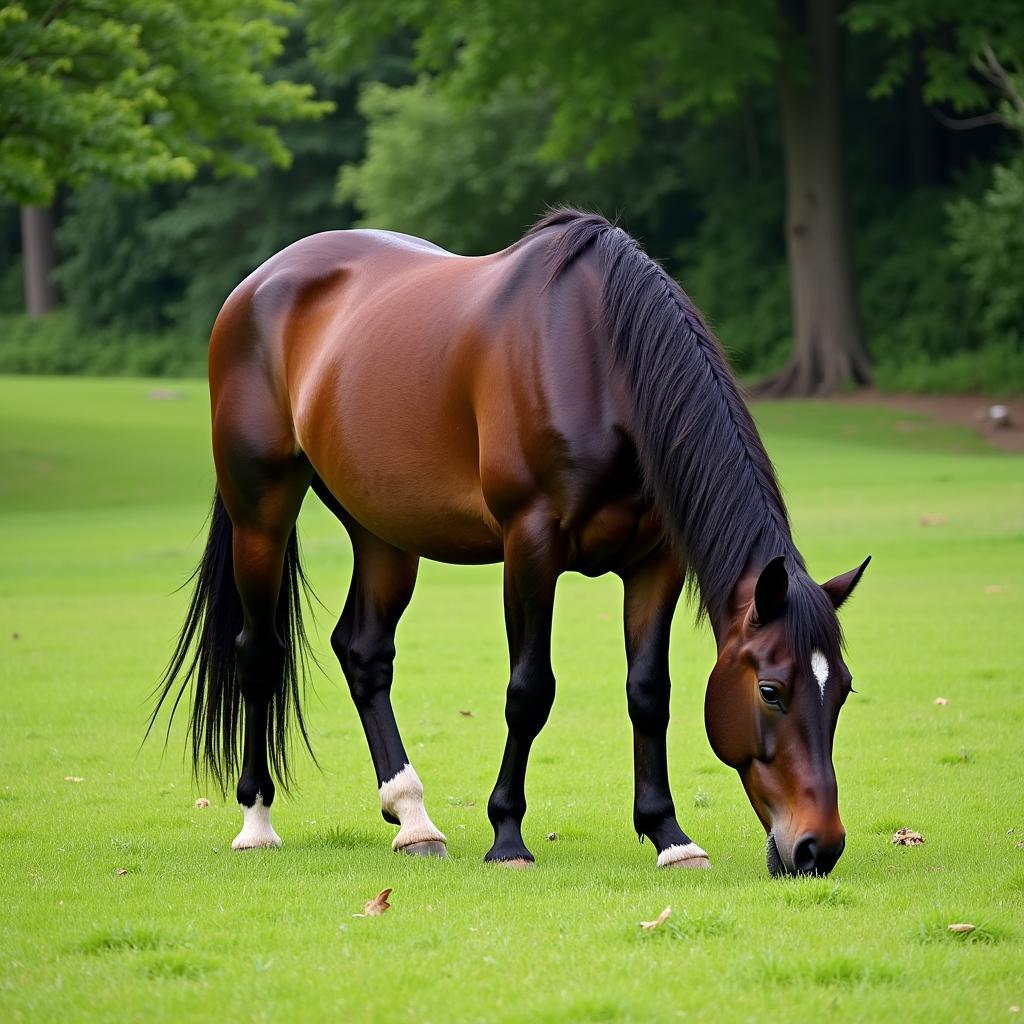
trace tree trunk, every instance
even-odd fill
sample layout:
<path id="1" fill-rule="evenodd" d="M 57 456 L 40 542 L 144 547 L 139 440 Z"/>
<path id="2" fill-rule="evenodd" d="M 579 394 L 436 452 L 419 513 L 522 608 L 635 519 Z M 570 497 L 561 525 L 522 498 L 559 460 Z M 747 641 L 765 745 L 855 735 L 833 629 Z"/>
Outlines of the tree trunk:
<path id="1" fill-rule="evenodd" d="M 56 256 L 53 238 L 54 223 L 51 208 L 24 205 L 21 209 L 21 231 L 26 311 L 29 315 L 36 316 L 50 312 L 58 305 L 58 292 L 51 274 L 56 266 Z"/>
<path id="2" fill-rule="evenodd" d="M 787 187 L 786 238 L 790 277 L 794 348 L 786 367 L 776 376 L 763 382 L 755 391 L 773 395 L 825 395 L 845 387 L 868 384 L 871 376 L 857 297 L 850 242 L 841 130 L 841 91 L 840 0 L 782 0 L 786 19 L 810 54 L 813 75 L 805 80 L 789 68 L 783 68 L 779 84 L 782 111 Z"/>

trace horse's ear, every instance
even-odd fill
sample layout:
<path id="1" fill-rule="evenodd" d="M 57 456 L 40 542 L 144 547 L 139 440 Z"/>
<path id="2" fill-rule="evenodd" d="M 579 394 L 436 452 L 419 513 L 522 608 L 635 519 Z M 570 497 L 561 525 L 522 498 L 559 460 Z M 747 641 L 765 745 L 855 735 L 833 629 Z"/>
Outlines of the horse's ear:
<path id="1" fill-rule="evenodd" d="M 755 589 L 754 602 L 756 621 L 760 624 L 765 624 L 776 619 L 782 614 L 787 596 L 789 580 L 784 556 L 778 556 L 767 563 L 760 573 Z"/>
<path id="2" fill-rule="evenodd" d="M 822 585 L 836 610 L 840 608 L 853 591 L 859 581 L 871 559 L 870 554 L 860 566 L 830 580 Z"/>

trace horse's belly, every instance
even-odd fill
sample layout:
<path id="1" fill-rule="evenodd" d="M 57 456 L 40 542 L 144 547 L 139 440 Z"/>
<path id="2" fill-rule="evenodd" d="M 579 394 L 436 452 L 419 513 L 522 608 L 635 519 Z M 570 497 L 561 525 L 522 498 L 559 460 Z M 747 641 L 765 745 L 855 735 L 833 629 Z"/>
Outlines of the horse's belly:
<path id="1" fill-rule="evenodd" d="M 465 564 L 501 561 L 503 554 L 501 532 L 483 505 L 482 497 L 455 486 L 458 482 L 437 476 L 427 484 L 422 477 L 403 476 L 395 465 L 376 467 L 370 472 L 338 461 L 322 470 L 314 465 L 331 492 L 348 513 L 365 529 L 398 548 L 440 561 Z"/>

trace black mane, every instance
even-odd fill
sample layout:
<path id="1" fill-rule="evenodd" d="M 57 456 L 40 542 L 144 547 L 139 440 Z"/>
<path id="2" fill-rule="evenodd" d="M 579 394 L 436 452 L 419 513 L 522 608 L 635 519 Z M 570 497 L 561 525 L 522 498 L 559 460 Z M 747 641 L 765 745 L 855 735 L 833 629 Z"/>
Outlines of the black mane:
<path id="1" fill-rule="evenodd" d="M 699 594 L 699 609 L 715 623 L 726 621 L 729 598 L 745 569 L 784 555 L 791 580 L 786 619 L 794 655 L 804 661 L 816 646 L 828 656 L 838 655 L 841 641 L 838 621 L 826 594 L 808 575 L 803 560 L 792 539 L 786 510 L 773 467 L 719 344 L 684 290 L 624 231 L 598 215 L 569 208 L 553 209 L 530 229 L 529 235 L 555 228 L 548 256 L 552 283 L 588 250 L 593 250 L 604 273 L 603 304 L 605 324 L 615 357 L 631 383 L 638 420 L 641 467 L 650 493 L 687 561 L 690 587 Z"/>

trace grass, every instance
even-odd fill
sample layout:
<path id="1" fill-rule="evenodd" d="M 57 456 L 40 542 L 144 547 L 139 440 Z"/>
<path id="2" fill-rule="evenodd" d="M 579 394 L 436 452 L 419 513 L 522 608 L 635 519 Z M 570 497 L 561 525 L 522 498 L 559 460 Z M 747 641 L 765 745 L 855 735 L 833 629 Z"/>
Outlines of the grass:
<path id="1" fill-rule="evenodd" d="M 324 774 L 301 762 L 301 792 L 274 805 L 284 850 L 232 855 L 238 809 L 190 783 L 178 725 L 164 754 L 158 741 L 139 749 L 148 698 L 181 620 L 187 594 L 174 591 L 198 557 L 212 485 L 205 390 L 199 382 L 0 378 L 0 1020 L 582 1021 L 807 1019 L 822 1013 L 837 1021 L 912 1020 L 1008 1021 L 1024 1002 L 1024 686 L 1024 458 L 992 453 L 970 434 L 893 411 L 815 403 L 772 404 L 757 411 L 789 497 L 798 539 L 813 571 L 823 578 L 875 557 L 844 618 L 857 690 L 839 721 L 836 758 L 848 850 L 830 879 L 769 880 L 764 869 L 764 837 L 733 773 L 715 761 L 702 731 L 702 697 L 714 645 L 680 613 L 673 643 L 672 775 L 682 824 L 713 856 L 711 873 L 662 873 L 630 830 L 631 767 L 617 581 L 566 577 L 560 585 L 554 644 L 560 699 L 531 761 L 525 834 L 540 862 L 534 872 L 510 873 L 480 863 L 491 839 L 485 809 L 504 739 L 502 708 L 506 666 L 498 568 L 427 565 L 399 634 L 395 709 L 427 792 L 428 809 L 450 838 L 449 862 L 419 862 L 391 854 L 364 739 L 326 642 L 332 618 L 321 612 L 316 637 L 328 673 L 308 706 Z M 306 563 L 321 598 L 337 611 L 351 558 L 344 537 L 312 497 L 301 517 Z M 380 918 L 354 918 L 366 899 L 391 885 L 392 909 Z M 923 833 L 924 846 L 894 847 L 889 838 L 902 825 Z M 639 931 L 668 904 L 675 911 L 662 930 Z M 949 933 L 952 922 L 975 923 L 974 934 Z"/>

